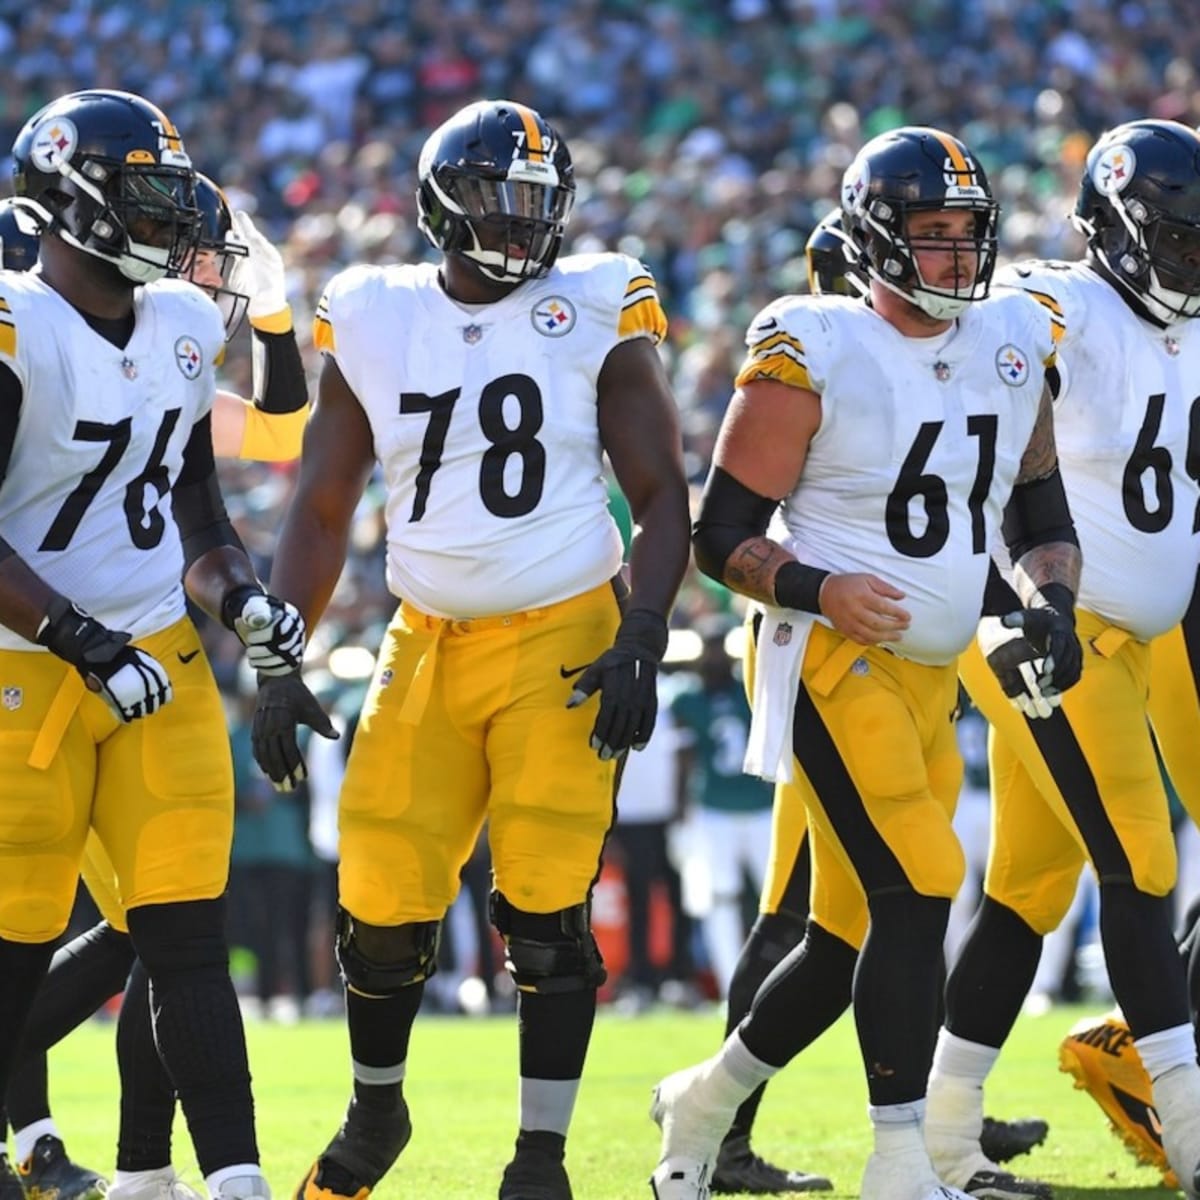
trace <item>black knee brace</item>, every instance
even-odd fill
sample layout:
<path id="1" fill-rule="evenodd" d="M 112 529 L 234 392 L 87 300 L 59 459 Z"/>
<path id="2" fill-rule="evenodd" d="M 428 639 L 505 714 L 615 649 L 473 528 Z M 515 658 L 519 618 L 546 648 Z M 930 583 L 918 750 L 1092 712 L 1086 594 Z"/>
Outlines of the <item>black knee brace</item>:
<path id="1" fill-rule="evenodd" d="M 515 907 L 499 891 L 492 891 L 490 899 L 490 919 L 504 940 L 506 951 L 506 966 L 519 988 L 546 994 L 598 989 L 607 978 L 601 955 L 590 928 L 590 901 L 547 914 L 528 913 Z"/>
<path id="2" fill-rule="evenodd" d="M 436 971 L 441 922 L 436 920 L 385 927 L 359 922 L 340 906 L 337 915 L 335 949 L 337 960 L 347 987 L 363 995 L 378 997 L 393 995 L 402 989 L 430 978 Z"/>

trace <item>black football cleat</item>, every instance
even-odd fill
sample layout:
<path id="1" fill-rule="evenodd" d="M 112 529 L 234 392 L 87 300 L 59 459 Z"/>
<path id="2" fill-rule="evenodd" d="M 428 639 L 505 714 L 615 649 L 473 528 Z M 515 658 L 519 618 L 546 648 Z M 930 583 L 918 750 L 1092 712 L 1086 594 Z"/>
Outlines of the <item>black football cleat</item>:
<path id="1" fill-rule="evenodd" d="M 768 1162 L 752 1151 L 748 1134 L 727 1137 L 721 1144 L 710 1183 L 713 1194 L 742 1194 L 765 1195 L 833 1190 L 831 1179 L 822 1176 L 784 1169 Z"/>
<path id="2" fill-rule="evenodd" d="M 980 1140 L 983 1155 L 993 1163 L 1000 1164 L 1027 1153 L 1046 1140 L 1048 1132 L 1048 1123 L 1042 1119 L 1032 1118 L 1007 1121 L 984 1116 Z"/>
<path id="3" fill-rule="evenodd" d="M 106 1195 L 108 1184 L 106 1177 L 96 1172 L 77 1165 L 68 1158 L 63 1142 L 52 1134 L 45 1134 L 37 1139 L 30 1157 L 18 1165 L 17 1174 L 26 1200 L 101 1200 Z"/>
<path id="4" fill-rule="evenodd" d="M 980 1170 L 973 1175 L 962 1190 L 983 1200 L 1053 1200 L 1053 1189 L 1048 1183 L 1016 1176 L 1004 1171 Z"/>
<path id="5" fill-rule="evenodd" d="M 24 1192 L 18 1175 L 5 1153 L 0 1153 L 0 1200 L 24 1200 Z"/>
<path id="6" fill-rule="evenodd" d="M 563 1162 L 562 1139 L 554 1135 L 523 1131 L 519 1136 L 514 1157 L 504 1170 L 499 1190 L 499 1200 L 573 1200 L 569 1179 Z"/>
<path id="7" fill-rule="evenodd" d="M 367 1108 L 352 1099 L 341 1129 L 311 1168 L 295 1192 L 295 1200 L 364 1200 L 392 1166 L 411 1138 L 412 1128 L 407 1106 L 402 1099 L 398 1111 L 387 1113 Z"/>

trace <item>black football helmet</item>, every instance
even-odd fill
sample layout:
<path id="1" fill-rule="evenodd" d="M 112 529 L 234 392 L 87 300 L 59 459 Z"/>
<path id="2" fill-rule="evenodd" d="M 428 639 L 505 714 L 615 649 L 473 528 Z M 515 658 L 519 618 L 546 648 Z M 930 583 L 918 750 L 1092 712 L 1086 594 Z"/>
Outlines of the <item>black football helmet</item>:
<path id="1" fill-rule="evenodd" d="M 1200 315 L 1200 136 L 1188 127 L 1172 121 L 1147 119 L 1126 123 L 1104 133 L 1088 154 L 1073 217 L 1074 224 L 1087 237 L 1089 248 L 1104 272 L 1156 322 L 1163 325 Z"/>
<path id="2" fill-rule="evenodd" d="M 571 157 L 563 139 L 539 114 L 521 104 L 505 100 L 480 101 L 463 108 L 430 135 L 420 155 L 418 169 L 419 226 L 433 244 L 446 254 L 465 256 L 490 280 L 514 284 L 546 275 L 556 259 L 574 200 L 575 186 Z"/>
<path id="3" fill-rule="evenodd" d="M 91 90 L 68 94 L 47 105 L 27 121 L 13 145 L 14 189 L 19 205 L 35 215 L 44 233 L 53 233 L 76 248 L 114 264 L 125 278 L 137 284 L 155 281 L 189 262 L 198 237 L 200 216 L 195 203 L 194 170 L 177 131 L 163 112 L 139 96 L 119 91 Z"/>
<path id="4" fill-rule="evenodd" d="M 870 291 L 867 282 L 859 266 L 859 255 L 856 245 L 843 229 L 843 215 L 841 209 L 833 209 L 823 217 L 808 238 L 805 247 L 810 294 L 819 295 L 839 295 L 851 297 L 863 297 Z"/>
<path id="5" fill-rule="evenodd" d="M 12 198 L 0 199 L 0 256 L 4 270 L 28 271 L 38 263 L 40 244 L 38 228 L 32 217 L 18 206 Z"/>
<path id="6" fill-rule="evenodd" d="M 212 179 L 201 173 L 197 173 L 195 186 L 196 204 L 200 214 L 200 227 L 196 253 L 185 276 L 211 295 L 221 311 L 225 324 L 227 341 L 233 337 L 245 316 L 250 297 L 230 286 L 234 259 L 247 256 L 248 248 L 232 237 L 233 225 L 232 213 L 224 193 Z"/>
<path id="7" fill-rule="evenodd" d="M 987 297 L 996 263 L 998 209 L 982 167 L 961 141 L 935 128 L 907 126 L 879 135 L 865 145 L 844 173 L 841 198 L 844 228 L 858 247 L 859 266 L 864 273 L 938 320 L 954 319 L 970 303 Z M 911 238 L 907 223 L 913 213 L 962 209 L 974 214 L 974 228 L 970 238 L 929 237 L 918 240 Z M 915 257 L 915 250 L 951 250 L 961 257 L 959 277 L 966 281 L 949 288 L 925 282 Z"/>

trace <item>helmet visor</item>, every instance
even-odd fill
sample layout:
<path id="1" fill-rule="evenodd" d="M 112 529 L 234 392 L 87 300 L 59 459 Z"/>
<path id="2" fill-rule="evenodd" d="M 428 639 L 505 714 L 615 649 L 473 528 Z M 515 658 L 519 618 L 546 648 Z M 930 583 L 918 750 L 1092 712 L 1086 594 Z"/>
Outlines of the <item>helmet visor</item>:
<path id="1" fill-rule="evenodd" d="M 1161 286 L 1188 296 L 1200 296 L 1200 226 L 1162 216 L 1146 232 L 1147 253 Z"/>
<path id="2" fill-rule="evenodd" d="M 125 228 L 132 249 L 137 246 L 167 252 L 167 270 L 179 271 L 190 258 L 199 233 L 201 215 L 195 205 L 194 179 L 190 171 L 159 166 L 125 165 L 120 172 L 118 195 L 108 201 Z"/>

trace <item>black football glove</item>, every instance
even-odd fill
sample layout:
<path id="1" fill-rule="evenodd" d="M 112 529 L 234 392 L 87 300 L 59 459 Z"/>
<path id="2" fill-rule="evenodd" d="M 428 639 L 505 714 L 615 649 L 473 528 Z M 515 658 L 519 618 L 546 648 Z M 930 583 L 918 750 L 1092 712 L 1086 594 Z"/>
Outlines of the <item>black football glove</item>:
<path id="1" fill-rule="evenodd" d="M 1025 638 L 1044 655 L 1051 667 L 1054 686 L 1062 693 L 1080 681 L 1083 664 L 1082 649 L 1075 630 L 1074 598 L 1069 588 L 1062 584 L 1048 584 L 1039 589 L 1045 604 L 1020 610 L 1022 632 Z"/>
<path id="2" fill-rule="evenodd" d="M 222 603 L 222 618 L 227 627 L 235 632 L 246 648 L 248 665 L 260 674 L 272 676 L 289 674 L 299 669 L 304 656 L 306 627 L 300 612 L 291 603 L 277 598 L 252 585 L 242 585 L 232 590 Z"/>
<path id="3" fill-rule="evenodd" d="M 1029 719 L 1048 718 L 1061 703 L 1061 691 L 1053 684 L 1053 661 L 1036 649 L 1021 632 L 1026 610 L 1017 610 L 1002 617 L 989 616 L 982 619 L 978 628 L 977 637 L 988 664 L 1012 704 Z"/>
<path id="4" fill-rule="evenodd" d="M 162 665 L 146 652 L 130 645 L 130 634 L 111 630 L 64 598 L 56 597 L 50 604 L 36 635 L 37 642 L 74 667 L 83 678 L 88 689 L 100 696 L 119 721 L 126 723 L 151 715 L 171 700 L 173 695 L 170 679 Z"/>
<path id="5" fill-rule="evenodd" d="M 634 609 L 625 614 L 619 626 L 612 646 L 587 667 L 576 683 L 567 704 L 568 708 L 576 707 L 596 692 L 600 692 L 599 710 L 590 738 L 590 745 L 605 762 L 630 748 L 641 750 L 649 742 L 657 716 L 657 667 L 666 650 L 668 635 L 666 620 L 659 614 L 647 609 Z"/>
<path id="6" fill-rule="evenodd" d="M 253 753 L 256 761 L 278 791 L 286 793 L 292 791 L 307 778 L 306 766 L 297 741 L 297 727 L 304 724 L 325 738 L 337 740 L 340 735 L 297 671 L 287 675 L 260 675 L 251 735 Z"/>

